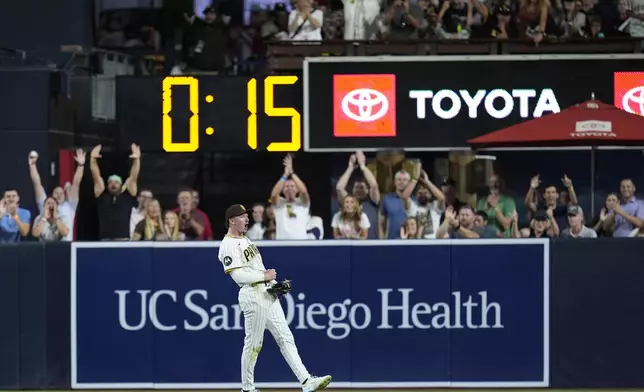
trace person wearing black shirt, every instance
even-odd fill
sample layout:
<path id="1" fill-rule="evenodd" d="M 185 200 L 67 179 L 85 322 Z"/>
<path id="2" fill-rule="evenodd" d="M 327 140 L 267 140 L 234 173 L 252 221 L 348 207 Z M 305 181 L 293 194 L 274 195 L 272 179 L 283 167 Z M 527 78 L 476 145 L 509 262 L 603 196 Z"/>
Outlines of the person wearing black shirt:
<path id="1" fill-rule="evenodd" d="M 191 47 L 188 64 L 196 69 L 204 71 L 223 71 L 225 67 L 225 61 L 227 50 L 227 28 L 222 15 L 219 15 L 216 9 L 209 5 L 204 11 L 204 19 L 199 19 L 194 15 L 189 15 L 185 14 L 184 17 L 191 27 L 188 31 L 189 41 L 192 40 L 195 42 L 189 42 L 187 46 Z"/>
<path id="2" fill-rule="evenodd" d="M 461 207 L 468 204 L 459 200 L 456 196 L 456 183 L 453 179 L 445 178 L 441 184 L 441 190 L 444 195 L 445 199 L 445 208 L 452 206 L 454 211 L 459 211 Z M 445 213 L 443 212 L 440 218 L 441 225 L 445 219 Z"/>
<path id="3" fill-rule="evenodd" d="M 124 183 L 119 175 L 112 175 L 108 178 L 106 187 L 97 162 L 101 155 L 101 145 L 94 147 L 91 152 L 90 159 L 90 167 L 94 184 L 94 194 L 97 199 L 99 227 L 99 240 L 127 240 L 130 236 L 130 217 L 132 208 L 136 205 L 137 183 L 140 170 L 140 160 L 141 154 L 139 146 L 132 144 L 130 157 L 133 161 L 129 176 Z"/>
<path id="4" fill-rule="evenodd" d="M 501 40 L 514 39 L 518 38 L 518 31 L 516 25 L 512 19 L 512 10 L 507 4 L 502 4 L 495 9 L 492 18 L 488 19 L 489 32 L 489 36 Z"/>

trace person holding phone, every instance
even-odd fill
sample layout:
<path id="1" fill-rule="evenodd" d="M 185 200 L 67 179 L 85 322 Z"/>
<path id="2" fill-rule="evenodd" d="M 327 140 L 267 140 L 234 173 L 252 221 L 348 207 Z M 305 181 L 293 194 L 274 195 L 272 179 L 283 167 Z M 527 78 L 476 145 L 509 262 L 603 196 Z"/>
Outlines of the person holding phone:
<path id="1" fill-rule="evenodd" d="M 44 202 L 42 215 L 36 217 L 32 231 L 32 235 L 37 238 L 42 242 L 47 242 L 60 241 L 68 235 L 70 224 L 65 222 L 64 216 L 59 215 L 58 204 L 56 200 L 52 197 L 48 197 Z"/>

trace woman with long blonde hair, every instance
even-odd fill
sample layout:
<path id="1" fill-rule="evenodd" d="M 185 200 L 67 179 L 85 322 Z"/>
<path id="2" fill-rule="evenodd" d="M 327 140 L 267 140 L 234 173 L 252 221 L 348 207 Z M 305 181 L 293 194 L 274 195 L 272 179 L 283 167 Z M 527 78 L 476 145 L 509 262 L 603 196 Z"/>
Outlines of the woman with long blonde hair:
<path id="1" fill-rule="evenodd" d="M 177 240 L 181 241 L 185 240 L 185 234 L 179 231 L 179 220 L 178 216 L 175 212 L 171 211 L 166 211 L 164 218 L 164 232 L 163 239 L 166 240 L 177 241 Z"/>
<path id="2" fill-rule="evenodd" d="M 335 239 L 366 239 L 368 234 L 368 230 L 371 226 L 367 215 L 362 211 L 358 202 L 353 196 L 347 195 L 342 199 L 341 210 L 334 215 L 331 225 L 332 226 Z"/>
<path id="3" fill-rule="evenodd" d="M 160 204 L 157 199 L 151 199 L 147 202 L 146 209 L 145 218 L 136 225 L 132 238 L 133 241 L 137 241 L 141 240 L 150 241 L 157 240 L 157 237 L 164 234 L 163 229 L 163 224 Z"/>

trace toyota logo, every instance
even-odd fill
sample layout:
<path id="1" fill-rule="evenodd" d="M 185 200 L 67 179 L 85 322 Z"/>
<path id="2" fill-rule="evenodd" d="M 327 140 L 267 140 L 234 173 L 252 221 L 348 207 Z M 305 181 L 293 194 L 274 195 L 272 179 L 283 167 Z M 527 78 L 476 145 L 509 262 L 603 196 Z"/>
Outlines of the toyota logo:
<path id="1" fill-rule="evenodd" d="M 353 90 L 345 95 L 342 100 L 341 105 L 343 113 L 352 120 L 359 122 L 373 122 L 383 117 L 387 114 L 389 107 L 389 103 L 385 95 L 378 91 L 372 89 L 362 88 Z"/>
<path id="2" fill-rule="evenodd" d="M 639 86 L 632 89 L 625 93 L 622 99 L 622 109 L 630 113 L 639 115 L 644 116 L 644 86 Z"/>

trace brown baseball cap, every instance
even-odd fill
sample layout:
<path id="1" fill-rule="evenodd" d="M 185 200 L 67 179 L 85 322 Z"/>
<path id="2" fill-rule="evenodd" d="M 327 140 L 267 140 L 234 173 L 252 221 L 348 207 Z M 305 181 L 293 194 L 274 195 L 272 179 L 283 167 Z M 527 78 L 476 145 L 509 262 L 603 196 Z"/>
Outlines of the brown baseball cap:
<path id="1" fill-rule="evenodd" d="M 227 228 L 229 219 L 248 213 L 248 211 L 243 205 L 239 204 L 234 204 L 229 207 L 226 211 L 225 216 L 225 224 Z"/>

